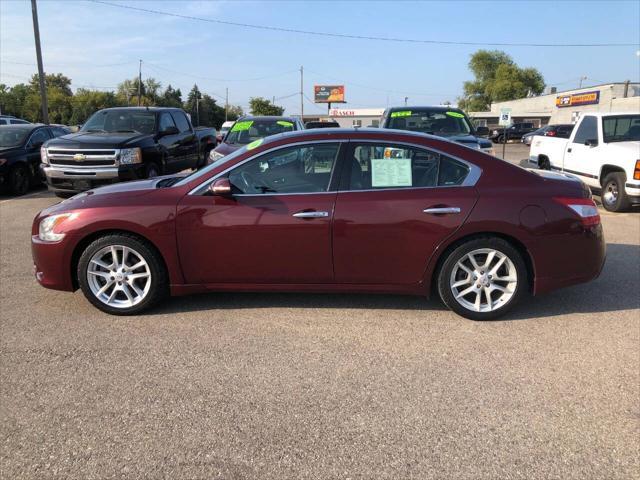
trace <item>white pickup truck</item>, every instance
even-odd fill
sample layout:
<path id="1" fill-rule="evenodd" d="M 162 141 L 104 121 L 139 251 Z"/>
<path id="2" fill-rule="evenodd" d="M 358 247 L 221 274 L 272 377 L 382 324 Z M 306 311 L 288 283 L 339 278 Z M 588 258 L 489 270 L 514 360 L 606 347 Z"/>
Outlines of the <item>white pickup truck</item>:
<path id="1" fill-rule="evenodd" d="M 640 204 L 640 113 L 589 113 L 582 114 L 568 139 L 546 136 L 535 136 L 531 144 L 529 161 L 542 169 L 559 170 L 577 176 L 594 190 L 600 191 L 603 205 L 607 210 L 615 212 L 625 210 L 633 204 Z"/>

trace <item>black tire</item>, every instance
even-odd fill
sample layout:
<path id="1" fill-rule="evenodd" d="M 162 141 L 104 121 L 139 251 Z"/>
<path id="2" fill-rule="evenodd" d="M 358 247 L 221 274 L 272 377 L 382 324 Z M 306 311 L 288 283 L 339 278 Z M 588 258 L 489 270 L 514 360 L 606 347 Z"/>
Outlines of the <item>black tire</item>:
<path id="1" fill-rule="evenodd" d="M 614 172 L 607 175 L 604 180 L 601 195 L 602 204 L 606 210 L 613 212 L 619 212 L 627 210 L 630 206 L 630 202 L 625 190 L 625 186 L 626 178 L 624 173 L 620 172 Z"/>
<path id="2" fill-rule="evenodd" d="M 207 165 L 208 159 L 210 153 L 213 148 L 206 148 L 204 151 L 202 158 L 199 159 L 197 164 L 195 169 L 199 169 Z"/>
<path id="3" fill-rule="evenodd" d="M 539 157 L 538 164 L 539 169 L 546 170 L 550 170 L 550 163 L 548 159 L 544 157 L 540 158 Z"/>
<path id="4" fill-rule="evenodd" d="M 504 136 L 502 135 L 500 135 L 496 138 L 495 143 L 500 144 L 502 144 L 504 141 Z"/>
<path id="5" fill-rule="evenodd" d="M 155 248 L 145 241 L 134 235 L 123 233 L 121 234 L 109 234 L 99 238 L 91 243 L 82 253 L 77 266 L 77 277 L 81 288 L 88 301 L 101 311 L 114 315 L 132 315 L 137 314 L 152 307 L 165 297 L 169 296 L 168 277 L 162 258 Z M 124 246 L 132 249 L 144 259 L 149 267 L 151 278 L 151 284 L 146 296 L 138 303 L 130 307 L 116 307 L 106 304 L 94 295 L 89 284 L 87 272 L 91 258 L 99 251 L 109 246 Z"/>
<path id="6" fill-rule="evenodd" d="M 28 168 L 23 165 L 16 165 L 9 171 L 9 177 L 8 182 L 10 191 L 13 195 L 20 196 L 26 194 L 29 190 L 31 183 L 30 173 Z"/>
<path id="7" fill-rule="evenodd" d="M 499 237 L 483 236 L 468 240 L 449 251 L 440 267 L 437 278 L 438 293 L 445 305 L 459 315 L 472 320 L 491 320 L 501 317 L 511 310 L 528 291 L 528 281 L 527 268 L 521 254 L 511 243 Z M 469 253 L 481 249 L 491 249 L 503 254 L 511 261 L 516 273 L 517 283 L 510 298 L 503 304 L 497 303 L 502 301 L 499 293 L 495 301 L 498 306 L 490 311 L 478 311 L 465 307 L 455 298 L 451 284 L 451 279 L 454 268 Z M 468 294 L 473 296 L 475 290 Z M 472 284 L 476 283 L 475 276 Z"/>
<path id="8" fill-rule="evenodd" d="M 161 169 L 159 165 L 155 162 L 150 162 L 147 166 L 145 172 L 145 177 L 148 179 L 156 177 L 161 175 Z"/>
<path id="9" fill-rule="evenodd" d="M 62 199 L 66 199 L 70 198 L 76 194 L 75 192 L 54 192 L 55 196 Z"/>

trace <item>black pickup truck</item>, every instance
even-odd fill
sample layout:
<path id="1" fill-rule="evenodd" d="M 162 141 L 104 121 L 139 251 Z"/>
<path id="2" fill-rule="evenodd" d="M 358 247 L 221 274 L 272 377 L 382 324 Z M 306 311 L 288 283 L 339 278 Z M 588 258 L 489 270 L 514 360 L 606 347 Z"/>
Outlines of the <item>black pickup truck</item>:
<path id="1" fill-rule="evenodd" d="M 506 128 L 506 140 L 516 140 L 520 141 L 524 135 L 534 131 L 537 129 L 533 123 L 525 122 L 521 123 L 515 123 L 509 127 Z M 504 142 L 505 136 L 505 128 L 501 127 L 492 131 L 489 138 L 495 143 L 500 144 Z"/>
<path id="2" fill-rule="evenodd" d="M 94 113 L 77 133 L 62 136 L 46 142 L 41 150 L 41 167 L 50 190 L 63 197 L 98 186 L 122 181 L 154 177 L 159 175 L 175 173 L 190 168 L 198 168 L 205 164 L 210 150 L 216 146 L 215 133 L 208 129 L 194 129 L 188 117 L 183 110 L 175 108 L 147 107 L 107 108 Z"/>

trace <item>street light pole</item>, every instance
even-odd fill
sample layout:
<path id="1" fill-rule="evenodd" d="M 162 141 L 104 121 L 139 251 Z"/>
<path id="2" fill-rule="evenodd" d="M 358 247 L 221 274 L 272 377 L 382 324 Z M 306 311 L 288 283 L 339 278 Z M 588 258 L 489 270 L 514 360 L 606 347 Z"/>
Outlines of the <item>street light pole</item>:
<path id="1" fill-rule="evenodd" d="M 36 0 L 31 0 L 32 14 L 34 32 L 36 51 L 38 68 L 39 84 L 41 99 L 41 104 L 43 120 L 43 123 L 49 124 L 48 107 L 47 95 L 44 70 L 43 66 L 39 28 L 38 17 Z"/>
<path id="2" fill-rule="evenodd" d="M 301 66 L 300 69 L 300 103 L 301 111 L 300 115 L 301 117 L 301 121 L 303 121 L 304 111 L 304 104 L 303 97 L 304 93 L 303 84 L 303 66 Z"/>
<path id="3" fill-rule="evenodd" d="M 142 59 L 140 59 L 139 62 L 139 74 L 138 81 L 139 79 L 138 88 L 138 106 L 141 106 L 141 85 L 142 81 L 141 72 Z"/>

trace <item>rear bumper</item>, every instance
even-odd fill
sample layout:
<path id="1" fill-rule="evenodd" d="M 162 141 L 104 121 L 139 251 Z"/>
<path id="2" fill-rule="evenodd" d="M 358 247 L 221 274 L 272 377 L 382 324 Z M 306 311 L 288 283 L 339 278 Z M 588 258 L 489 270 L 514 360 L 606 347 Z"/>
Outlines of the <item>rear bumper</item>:
<path id="1" fill-rule="evenodd" d="M 114 167 L 81 168 L 64 166 L 65 167 L 42 164 L 41 170 L 46 179 L 49 190 L 60 192 L 80 192 L 96 187 L 124 181 L 140 179 L 144 178 L 145 168 L 144 164 L 129 165 Z"/>

